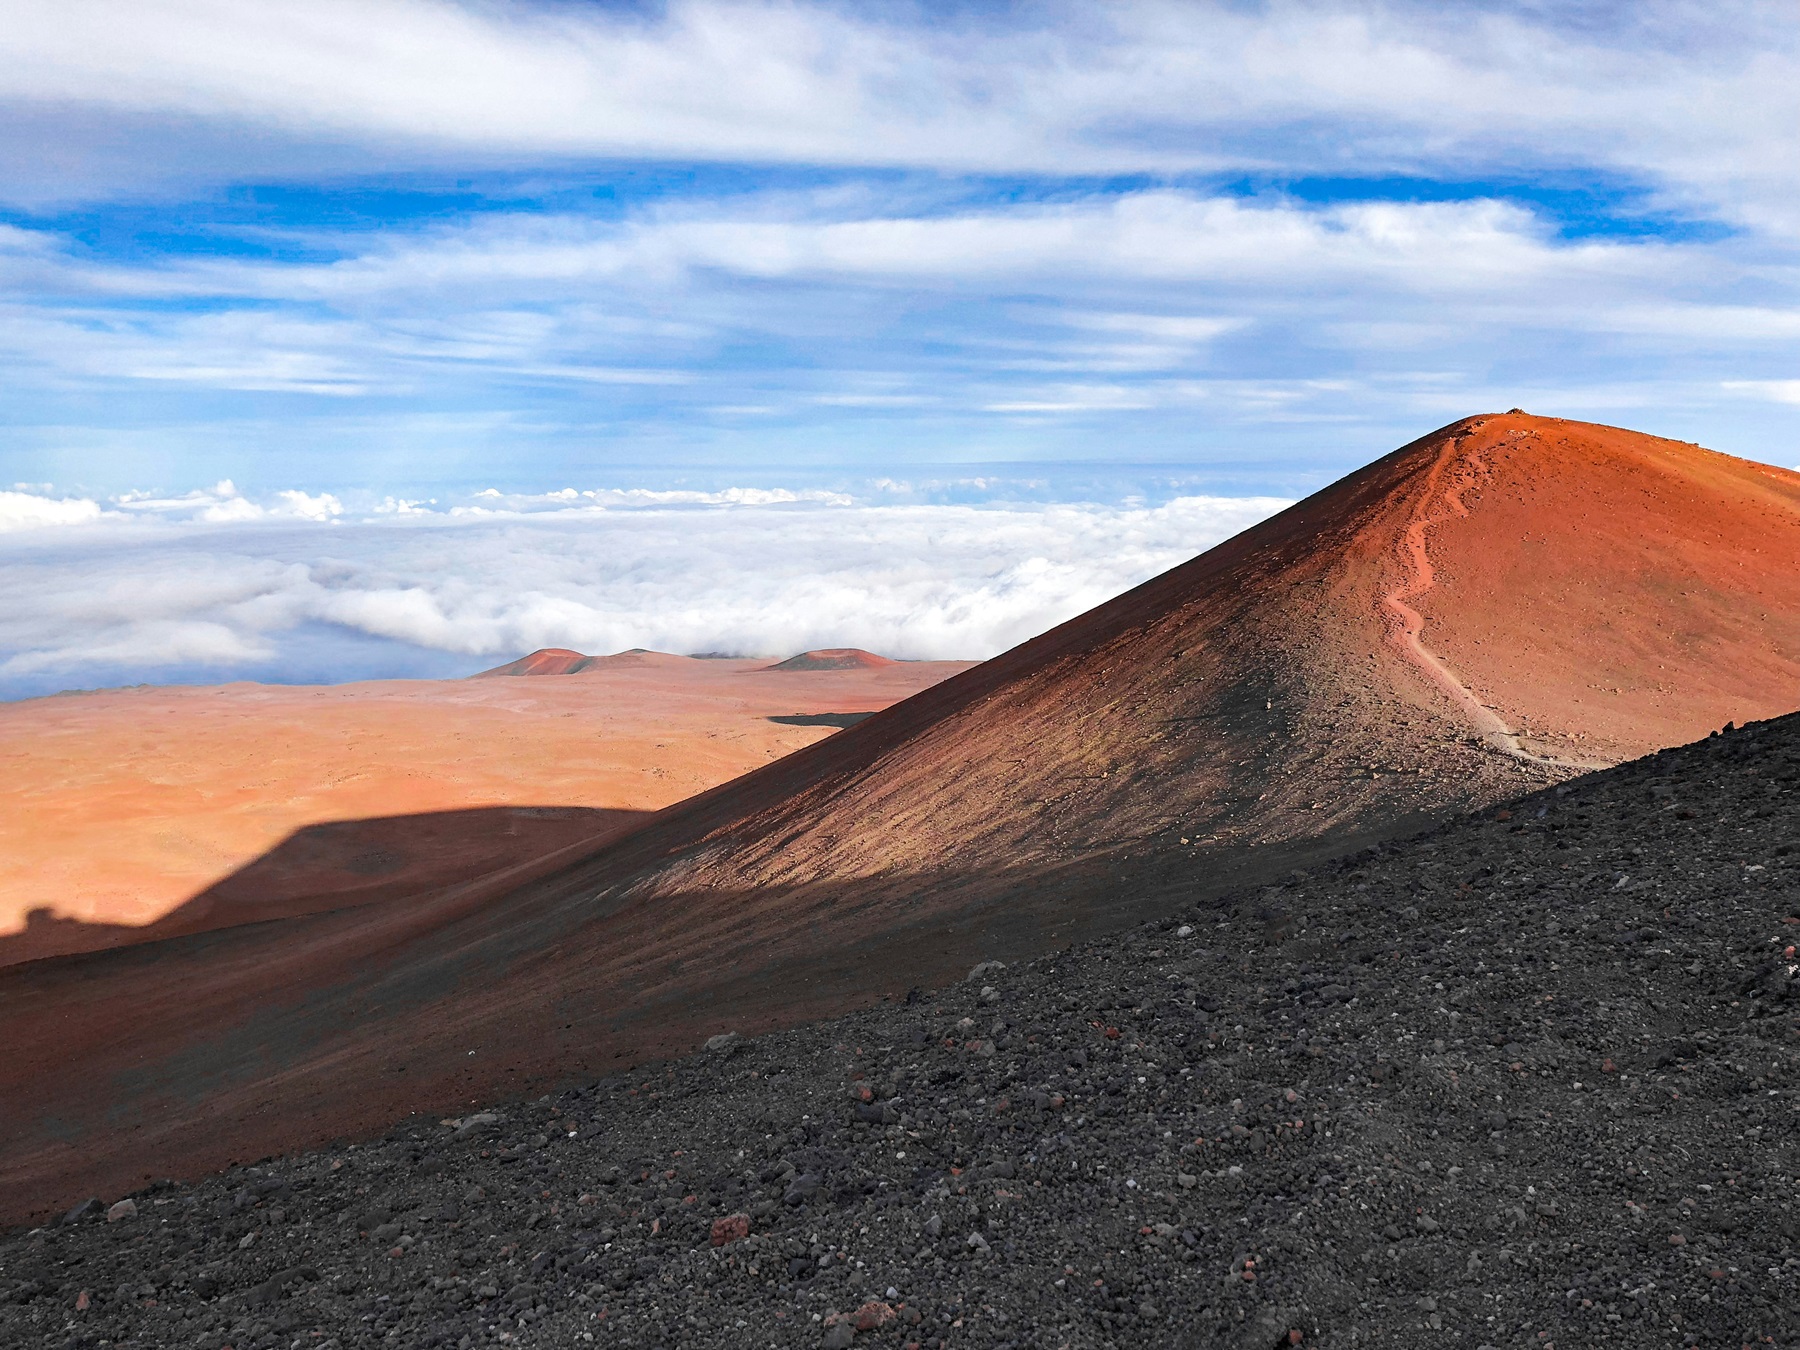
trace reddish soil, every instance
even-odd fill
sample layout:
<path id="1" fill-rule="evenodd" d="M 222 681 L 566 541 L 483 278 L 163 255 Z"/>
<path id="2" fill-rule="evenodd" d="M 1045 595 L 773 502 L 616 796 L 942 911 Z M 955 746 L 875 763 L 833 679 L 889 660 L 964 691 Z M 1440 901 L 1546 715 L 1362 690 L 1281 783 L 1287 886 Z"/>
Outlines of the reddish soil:
<path id="1" fill-rule="evenodd" d="M 424 894 L 583 843 L 590 850 L 653 812 L 829 735 L 833 715 L 874 711 L 962 669 L 963 663 L 901 664 L 800 678 L 771 675 L 755 660 L 696 660 L 650 652 L 593 658 L 567 653 L 585 663 L 583 672 L 558 681 L 395 681 L 322 687 L 234 685 L 217 688 L 132 689 L 0 705 L 0 964 Z"/>
<path id="2" fill-rule="evenodd" d="M 0 1014 L 12 1034 L 0 1070 L 0 1212 L 16 1216 L 336 1135 L 686 1052 L 716 1031 L 757 1031 L 955 977 L 980 958 L 1016 959 L 1234 885 L 1278 882 L 1300 864 L 1558 780 L 1582 762 L 1620 757 L 1800 704 L 1800 476 L 1609 428 L 1511 414 L 1470 419 L 1423 438 L 1170 573 L 818 744 L 676 806 L 589 856 L 404 905 L 371 906 L 0 972 Z"/>

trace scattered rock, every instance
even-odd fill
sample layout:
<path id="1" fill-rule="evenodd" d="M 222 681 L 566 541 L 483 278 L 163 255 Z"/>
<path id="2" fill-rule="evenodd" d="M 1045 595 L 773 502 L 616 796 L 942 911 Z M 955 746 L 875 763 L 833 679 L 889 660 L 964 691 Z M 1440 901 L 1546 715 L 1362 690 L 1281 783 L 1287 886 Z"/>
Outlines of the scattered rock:
<path id="1" fill-rule="evenodd" d="M 1799 1054 L 1787 923 L 1800 868 L 1773 785 L 1800 780 L 1800 736 L 1753 776 L 1734 733 L 1710 742 L 1730 772 L 1699 782 L 1713 750 L 1676 751 L 1493 821 L 1453 824 L 1411 843 L 1383 844 L 1282 882 L 1278 906 L 1257 888 L 1197 911 L 1208 944 L 1170 942 L 1171 918 L 964 985 L 704 1053 L 435 1125 L 406 1121 L 384 1138 L 141 1191 L 136 1222 L 99 1224 L 104 1205 L 83 1203 L 53 1230 L 0 1235 L 0 1345 L 407 1346 L 492 1346 L 501 1330 L 522 1344 L 705 1347 L 740 1343 L 739 1319 L 784 1346 L 869 1344 L 1273 1346 L 1359 1344 L 1632 1344 L 1676 1322 L 1701 1345 L 1800 1344 L 1793 1305 L 1796 1163 L 1786 1140 Z M 1659 809 L 1655 831 L 1632 834 L 1625 807 L 1651 773 L 1718 807 L 1695 826 Z M 1744 884 L 1745 858 L 1768 860 L 1765 880 Z M 1627 856 L 1633 887 L 1609 889 Z"/>
<path id="2" fill-rule="evenodd" d="M 137 1204 L 130 1197 L 117 1201 L 106 1210 L 106 1218 L 109 1224 L 136 1217 L 138 1212 Z"/>

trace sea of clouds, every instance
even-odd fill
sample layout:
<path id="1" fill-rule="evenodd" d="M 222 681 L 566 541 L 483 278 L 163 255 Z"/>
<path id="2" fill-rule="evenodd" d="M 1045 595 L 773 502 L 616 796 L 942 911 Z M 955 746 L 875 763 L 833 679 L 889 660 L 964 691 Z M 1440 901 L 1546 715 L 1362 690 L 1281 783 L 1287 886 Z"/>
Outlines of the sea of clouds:
<path id="1" fill-rule="evenodd" d="M 545 645 L 601 653 L 631 648 L 779 656 L 821 646 L 857 646 L 907 659 L 988 658 L 1208 548 L 1287 504 L 1273 497 L 1178 496 L 1161 502 L 919 501 L 890 481 L 861 494 L 811 489 L 731 488 L 717 491 L 571 488 L 532 496 L 489 489 L 449 503 L 384 499 L 353 510 L 331 493 L 280 492 L 256 501 L 224 482 L 180 496 L 128 494 L 104 500 L 27 484 L 0 493 L 0 586 L 11 599 L 0 612 L 0 698 L 141 682 L 316 681 L 467 674 Z"/>

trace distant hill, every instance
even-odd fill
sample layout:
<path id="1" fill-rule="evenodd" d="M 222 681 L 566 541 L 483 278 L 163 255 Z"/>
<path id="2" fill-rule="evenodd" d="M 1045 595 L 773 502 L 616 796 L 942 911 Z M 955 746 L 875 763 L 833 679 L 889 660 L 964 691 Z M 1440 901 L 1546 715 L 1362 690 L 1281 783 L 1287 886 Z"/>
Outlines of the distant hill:
<path id="1" fill-rule="evenodd" d="M 613 665 L 660 661 L 717 660 L 730 658 L 714 653 L 679 656 L 637 648 L 607 656 L 591 656 L 562 648 L 545 648 L 492 669 L 480 672 L 471 678 L 573 674 Z M 804 652 L 765 668 L 778 671 L 807 672 L 849 670 L 872 670 L 901 664 L 890 659 L 857 648 L 841 648 Z"/>
<path id="2" fill-rule="evenodd" d="M 896 661 L 856 648 L 821 649 L 804 652 L 773 665 L 768 669 L 782 671 L 816 671 L 858 669 L 875 669 L 897 665 Z"/>

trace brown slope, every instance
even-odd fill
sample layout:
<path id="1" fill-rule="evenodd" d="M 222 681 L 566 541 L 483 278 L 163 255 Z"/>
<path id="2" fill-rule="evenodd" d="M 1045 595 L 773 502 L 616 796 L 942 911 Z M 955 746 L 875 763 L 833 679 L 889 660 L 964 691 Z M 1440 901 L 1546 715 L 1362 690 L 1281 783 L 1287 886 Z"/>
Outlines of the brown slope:
<path id="1" fill-rule="evenodd" d="M 525 656 L 491 669 L 479 672 L 470 678 L 488 678 L 510 676 L 558 675 L 572 673 L 583 669 L 593 658 L 569 649 L 547 648 L 534 651 Z"/>
<path id="2" fill-rule="evenodd" d="M 0 1007 L 19 1049 L 0 1069 L 0 1129 L 13 1143 L 0 1171 L 0 1209 L 16 1214 L 156 1172 L 196 1168 L 479 1098 L 679 1051 L 726 1027 L 754 1030 L 948 975 L 980 956 L 1026 954 L 1158 904 L 1281 872 L 1306 859 L 1571 773 L 1575 759 L 1617 754 L 1795 706 L 1800 603 L 1800 478 L 1611 429 L 1511 415 L 1469 420 L 1412 444 L 1213 551 L 1044 636 L 792 757 L 686 803 L 584 863 L 505 889 L 472 890 L 411 912 L 337 916 L 29 968 L 0 979 Z M 1676 662 L 1680 698 L 1622 706 L 1602 728 L 1560 722 L 1590 670 Z M 1668 628 L 1662 597 L 1705 580 L 1728 619 L 1696 631 Z M 1587 551 L 1585 568 L 1509 567 L 1536 536 Z M 1622 514 L 1605 549 L 1562 520 L 1585 500 Z M 1516 548 L 1514 496 L 1536 503 Z M 1766 570 L 1737 565 L 1746 548 L 1762 549 Z M 1440 652 L 1439 632 L 1468 645 Z"/>
<path id="3" fill-rule="evenodd" d="M 898 664 L 891 659 L 857 648 L 817 649 L 798 654 L 767 668 L 782 671 L 810 671 L 856 669 L 876 669 Z"/>

